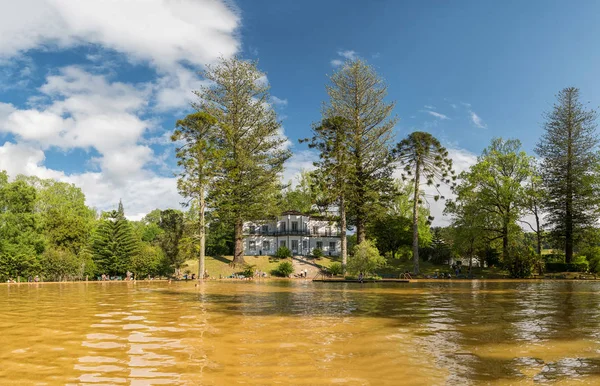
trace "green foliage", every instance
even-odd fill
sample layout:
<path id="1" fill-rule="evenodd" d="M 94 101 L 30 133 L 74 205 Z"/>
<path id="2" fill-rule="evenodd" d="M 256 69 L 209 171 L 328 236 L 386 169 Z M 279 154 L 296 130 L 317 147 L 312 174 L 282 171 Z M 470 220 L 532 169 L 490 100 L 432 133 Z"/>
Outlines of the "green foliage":
<path id="1" fill-rule="evenodd" d="M 593 226 L 599 218 L 600 199 L 597 192 L 600 187 L 600 156 L 597 152 L 599 141 L 596 131 L 597 112 L 593 110 L 586 110 L 580 99 L 579 89 L 570 87 L 560 91 L 551 112 L 546 114 L 545 131 L 536 148 L 536 152 L 542 160 L 541 169 L 542 184 L 547 193 L 547 198 L 544 202 L 544 208 L 547 215 L 545 219 L 551 230 L 550 234 L 557 245 L 564 246 L 567 263 L 571 262 L 575 245 L 580 240 L 586 229 Z"/>
<path id="2" fill-rule="evenodd" d="M 333 275 L 341 275 L 343 272 L 343 268 L 341 263 L 335 262 L 328 267 L 328 272 Z"/>
<path id="3" fill-rule="evenodd" d="M 184 225 L 183 220 L 183 213 L 179 210 L 168 209 L 161 212 L 159 226 L 163 232 L 159 238 L 159 244 L 166 258 L 175 269 L 180 269 L 185 260 L 184 261 L 184 256 L 179 254 L 180 246 L 180 242 L 183 236 Z"/>
<path id="4" fill-rule="evenodd" d="M 434 264 L 443 264 L 448 261 L 453 257 L 453 253 L 450 244 L 449 246 L 450 237 L 451 239 L 452 228 L 444 228 L 436 227 L 432 229 L 432 241 L 429 247 L 426 247 L 424 251 L 430 261 Z"/>
<path id="5" fill-rule="evenodd" d="M 241 273 L 243 276 L 248 277 L 254 277 L 256 270 L 256 265 L 246 265 Z"/>
<path id="6" fill-rule="evenodd" d="M 335 193 L 333 204 L 339 204 L 338 198 L 344 198 L 343 208 L 347 207 L 349 223 L 355 225 L 358 244 L 362 243 L 366 237 L 366 228 L 369 223 L 385 206 L 392 183 L 393 161 L 390 151 L 394 137 L 394 128 L 397 118 L 391 116 L 395 103 L 386 103 L 387 87 L 384 81 L 376 72 L 374 68 L 361 59 L 345 62 L 330 78 L 330 83 L 326 88 L 329 99 L 324 106 L 321 130 L 317 129 L 315 134 L 321 137 L 318 141 L 327 151 L 321 150 L 321 175 L 330 177 L 337 182 L 331 186 Z"/>
<path id="7" fill-rule="evenodd" d="M 322 250 L 318 248 L 314 248 L 312 252 L 312 256 L 315 258 L 322 258 L 324 255 Z"/>
<path id="8" fill-rule="evenodd" d="M 56 281 L 68 280 L 80 275 L 81 271 L 81 262 L 74 253 L 69 250 L 49 248 L 45 250 L 41 257 L 41 267 L 44 274 L 44 279 L 48 279 Z"/>
<path id="9" fill-rule="evenodd" d="M 130 260 L 129 270 L 134 274 L 136 278 L 143 279 L 149 275 L 152 276 L 165 276 L 172 273 L 173 271 L 161 248 L 155 245 L 144 243 L 140 249 L 140 253 L 133 255 Z"/>
<path id="10" fill-rule="evenodd" d="M 284 191 L 283 193 L 281 209 L 284 211 L 298 211 L 302 213 L 311 213 L 313 205 L 315 201 L 317 193 L 318 185 L 315 181 L 315 176 L 314 172 L 302 171 L 298 179 L 296 186 L 292 189 L 291 186 L 291 180 L 288 187 Z"/>
<path id="11" fill-rule="evenodd" d="M 386 262 L 384 257 L 380 255 L 379 251 L 375 246 L 373 242 L 369 240 L 364 240 L 366 241 L 356 246 L 353 251 L 353 255 L 349 258 L 348 267 L 348 272 L 351 274 L 358 274 L 362 272 L 365 275 L 371 274 L 375 270 L 384 266 Z"/>
<path id="12" fill-rule="evenodd" d="M 292 257 L 292 253 L 290 249 L 285 246 L 280 246 L 277 250 L 275 254 L 276 257 L 282 259 Z"/>
<path id="13" fill-rule="evenodd" d="M 269 106 L 270 98 L 268 85 L 260 80 L 265 75 L 258 70 L 256 62 L 247 61 L 234 57 L 230 59 L 222 59 L 215 65 L 209 65 L 203 73 L 207 85 L 195 93 L 200 97 L 195 106 L 199 112 L 208 114 L 216 120 L 212 140 L 219 162 L 214 163 L 212 172 L 218 176 L 207 196 L 207 206 L 214 209 L 225 223 L 234 225 L 235 238 L 234 264 L 244 264 L 243 249 L 242 226 L 244 221 L 262 219 L 278 215 L 280 211 L 278 206 L 281 190 L 280 176 L 283 171 L 283 164 L 292 155 L 285 147 L 286 139 L 281 136 L 281 124 L 278 120 L 274 109 Z"/>
<path id="14" fill-rule="evenodd" d="M 418 229 L 419 209 L 421 202 L 421 185 L 424 180 L 428 186 L 434 187 L 438 193 L 434 197 L 435 201 L 446 198 L 439 193 L 439 188 L 442 183 L 454 185 L 456 178 L 448 152 L 435 137 L 425 132 L 413 132 L 405 139 L 398 143 L 394 151 L 394 156 L 403 168 L 402 180 L 409 180 L 413 188 L 412 234 L 414 273 L 419 275 L 419 233 Z"/>
<path id="15" fill-rule="evenodd" d="M 94 233 L 92 237 L 92 251 L 95 264 L 99 273 L 111 275 L 123 275 L 130 267 L 131 261 L 139 252 L 139 243 L 135 236 L 134 230 L 130 222 L 125 218 L 122 210 L 118 210 L 110 212 L 107 219 L 101 221 Z"/>
<path id="16" fill-rule="evenodd" d="M 276 269 L 272 272 L 273 275 L 281 277 L 289 277 L 294 271 L 293 264 L 288 261 L 284 261 L 280 263 L 279 264 Z"/>
<path id="17" fill-rule="evenodd" d="M 550 273 L 571 272 L 587 272 L 590 268 L 590 264 L 586 261 L 582 261 L 575 263 L 545 263 L 546 272 Z"/>
<path id="18" fill-rule="evenodd" d="M 508 259 L 503 260 L 503 265 L 508 271 L 511 277 L 516 278 L 526 278 L 531 276 L 536 270 L 541 271 L 541 261 L 538 255 L 530 248 L 520 243 L 512 243 L 508 255 Z"/>

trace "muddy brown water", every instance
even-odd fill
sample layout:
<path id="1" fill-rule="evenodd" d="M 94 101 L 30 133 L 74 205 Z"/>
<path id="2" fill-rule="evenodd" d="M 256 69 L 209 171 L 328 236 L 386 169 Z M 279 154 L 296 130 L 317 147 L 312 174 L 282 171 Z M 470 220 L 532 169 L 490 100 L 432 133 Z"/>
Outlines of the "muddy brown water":
<path id="1" fill-rule="evenodd" d="M 193 282 L 84 283 L 0 285 L 0 384 L 54 385 L 59 384 L 189 385 L 256 384 L 443 385 L 600 384 L 600 282 L 554 281 L 436 281 L 396 284 L 315 283 L 299 281 L 209 282 L 195 287 Z"/>

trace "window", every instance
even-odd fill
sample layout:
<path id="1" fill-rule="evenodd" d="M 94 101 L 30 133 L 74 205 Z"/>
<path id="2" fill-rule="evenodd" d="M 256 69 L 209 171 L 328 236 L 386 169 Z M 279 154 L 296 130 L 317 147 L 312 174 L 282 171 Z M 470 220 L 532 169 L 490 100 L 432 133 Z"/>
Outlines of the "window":
<path id="1" fill-rule="evenodd" d="M 256 241 L 254 240 L 249 240 L 249 250 L 251 251 L 255 251 L 256 249 Z"/>
<path id="2" fill-rule="evenodd" d="M 280 231 L 285 232 L 286 230 L 286 223 L 284 222 L 280 222 Z"/>
<path id="3" fill-rule="evenodd" d="M 317 226 L 313 226 L 313 234 L 318 234 L 319 232 L 319 227 Z"/>
<path id="4" fill-rule="evenodd" d="M 329 242 L 329 251 L 331 252 L 335 252 L 336 250 L 336 243 L 335 241 L 333 242 Z"/>
<path id="5" fill-rule="evenodd" d="M 256 232 L 256 227 L 254 225 L 250 225 L 252 226 L 249 226 L 249 233 L 251 234 L 255 234 Z"/>
<path id="6" fill-rule="evenodd" d="M 323 242 L 321 241 L 317 241 L 316 243 L 316 247 L 317 249 L 321 249 L 322 251 L 323 247 Z"/>
<path id="7" fill-rule="evenodd" d="M 291 241 L 292 251 L 296 253 L 298 252 L 298 240 L 293 240 Z"/>
<path id="8" fill-rule="evenodd" d="M 286 241 L 284 240 L 280 240 L 279 246 L 282 247 L 286 247 Z"/>
<path id="9" fill-rule="evenodd" d="M 270 249 L 270 241 L 263 241 L 262 245 L 262 249 L 266 251 L 269 251 Z"/>
<path id="10" fill-rule="evenodd" d="M 302 245 L 303 250 L 307 250 L 308 248 L 308 242 L 305 240 L 303 240 Z"/>
<path id="11" fill-rule="evenodd" d="M 262 233 L 264 234 L 268 233 L 268 225 L 263 225 L 262 228 Z"/>
<path id="12" fill-rule="evenodd" d="M 292 231 L 298 231 L 298 222 L 295 221 L 291 223 L 291 227 Z"/>

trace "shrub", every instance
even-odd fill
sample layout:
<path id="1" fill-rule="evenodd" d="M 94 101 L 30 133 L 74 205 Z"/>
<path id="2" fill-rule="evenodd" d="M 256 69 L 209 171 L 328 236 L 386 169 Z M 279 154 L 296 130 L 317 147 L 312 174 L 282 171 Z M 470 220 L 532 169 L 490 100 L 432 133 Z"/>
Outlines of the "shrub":
<path id="1" fill-rule="evenodd" d="M 537 266 L 539 267 L 538 257 L 532 249 L 522 244 L 517 243 L 510 246 L 508 260 L 504 261 L 504 265 L 512 278 L 526 278 L 531 276 Z"/>
<path id="2" fill-rule="evenodd" d="M 318 248 L 314 248 L 312 252 L 313 257 L 318 258 L 322 258 L 323 256 L 323 252 L 322 250 Z"/>
<path id="3" fill-rule="evenodd" d="M 278 258 L 282 259 L 290 257 L 292 257 L 292 253 L 290 249 L 285 246 L 280 246 L 276 252 L 275 256 Z"/>
<path id="4" fill-rule="evenodd" d="M 273 275 L 281 277 L 289 277 L 294 271 L 294 269 L 292 263 L 288 261 L 282 261 L 272 273 Z"/>
<path id="5" fill-rule="evenodd" d="M 546 263 L 546 271 L 550 273 L 569 272 L 585 272 L 589 269 L 589 265 L 587 261 L 582 262 L 568 263 Z"/>
<path id="6" fill-rule="evenodd" d="M 333 275 L 339 275 L 343 273 L 343 269 L 342 264 L 338 262 L 335 262 L 331 264 L 328 269 L 328 272 Z"/>
<path id="7" fill-rule="evenodd" d="M 600 247 L 596 246 L 588 246 L 580 251 L 580 257 L 585 256 L 587 262 L 589 266 L 589 271 L 593 273 L 600 273 Z"/>
<path id="8" fill-rule="evenodd" d="M 378 250 L 370 240 L 367 240 L 354 247 L 353 254 L 349 259 L 348 264 L 348 272 L 351 274 L 358 274 L 362 272 L 365 275 L 371 274 L 374 270 L 384 266 L 386 261 L 384 257 L 380 255 Z"/>
<path id="9" fill-rule="evenodd" d="M 256 269 L 256 265 L 246 265 L 244 268 L 244 269 L 240 274 L 246 277 L 253 277 L 255 274 Z"/>

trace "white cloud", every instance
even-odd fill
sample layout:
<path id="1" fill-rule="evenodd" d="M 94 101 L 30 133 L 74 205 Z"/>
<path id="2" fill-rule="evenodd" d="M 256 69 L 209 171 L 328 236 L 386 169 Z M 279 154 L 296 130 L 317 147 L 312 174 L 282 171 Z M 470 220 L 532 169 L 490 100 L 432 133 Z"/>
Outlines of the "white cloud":
<path id="1" fill-rule="evenodd" d="M 487 126 L 483 121 L 476 113 L 471 110 L 469 112 L 471 120 L 476 127 L 481 128 L 487 128 Z"/>
<path id="2" fill-rule="evenodd" d="M 457 109 L 457 105 L 453 103 L 450 104 L 450 105 L 453 109 Z"/>
<path id="3" fill-rule="evenodd" d="M 287 183 L 292 182 L 292 185 L 295 185 L 299 176 L 302 171 L 308 171 L 316 169 L 312 163 L 318 161 L 319 157 L 318 152 L 311 150 L 302 150 L 294 152 L 291 158 L 286 161 L 283 176 L 283 182 L 287 184 Z"/>
<path id="4" fill-rule="evenodd" d="M 331 60 L 330 63 L 333 67 L 338 67 L 342 65 L 346 60 L 352 61 L 358 59 L 358 56 L 359 57 L 357 52 L 352 50 L 339 50 L 341 51 L 337 51 L 337 55 L 344 59 L 339 58 Z"/>
<path id="5" fill-rule="evenodd" d="M 15 56 L 34 48 L 54 46 L 64 48 L 91 43 L 126 54 L 132 60 L 148 61 L 160 68 L 170 68 L 182 60 L 200 65 L 213 61 L 220 56 L 229 56 L 238 51 L 239 43 L 235 34 L 240 22 L 239 13 L 222 1 L 208 0 L 190 0 L 168 1 L 160 0 L 128 1 L 30 0 L 0 2 L 0 56 L 7 57 Z"/>
<path id="6" fill-rule="evenodd" d="M 447 120 L 451 119 L 449 117 L 445 115 L 434 111 L 429 111 L 423 111 L 430 115 L 442 120 Z"/>
<path id="7" fill-rule="evenodd" d="M 352 50 L 346 50 L 344 51 L 338 51 L 338 55 L 342 56 L 343 57 L 348 60 L 354 60 L 358 58 L 358 56 L 356 52 Z"/>
<path id="8" fill-rule="evenodd" d="M 431 110 L 435 110 L 435 107 L 431 105 L 424 105 L 424 108 L 427 109 Z"/>
<path id="9" fill-rule="evenodd" d="M 282 99 L 275 96 L 271 96 L 271 102 L 273 105 L 280 106 L 287 106 L 288 104 L 288 100 L 286 99 Z"/>

